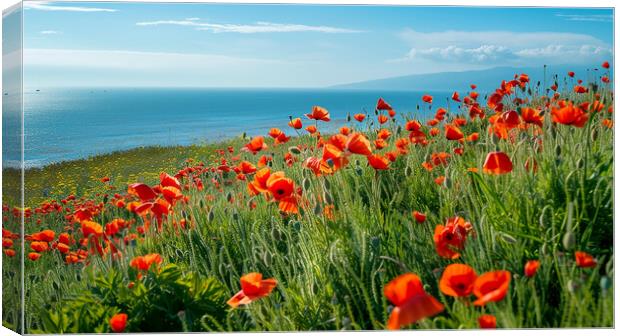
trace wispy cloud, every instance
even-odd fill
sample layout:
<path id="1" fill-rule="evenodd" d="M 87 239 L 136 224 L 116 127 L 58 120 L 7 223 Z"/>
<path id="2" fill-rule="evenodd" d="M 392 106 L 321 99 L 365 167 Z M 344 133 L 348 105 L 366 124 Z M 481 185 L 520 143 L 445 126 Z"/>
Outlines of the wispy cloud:
<path id="1" fill-rule="evenodd" d="M 44 31 L 40 31 L 39 33 L 45 35 L 53 35 L 60 34 L 61 32 L 53 30 L 42 30 Z"/>
<path id="2" fill-rule="evenodd" d="M 116 12 L 116 9 L 75 6 L 69 6 L 59 5 L 55 3 L 48 1 L 27 1 L 22 4 L 25 9 L 30 9 L 46 11 L 60 11 L 83 12 Z"/>
<path id="3" fill-rule="evenodd" d="M 566 20 L 571 21 L 580 21 L 601 22 L 612 22 L 613 20 L 613 15 L 591 15 L 569 14 L 556 14 L 555 16 L 563 18 Z"/>
<path id="4" fill-rule="evenodd" d="M 550 64 L 557 63 L 576 63 L 597 62 L 604 58 L 609 58 L 614 54 L 611 46 L 592 36 L 584 34 L 568 33 L 540 32 L 527 33 L 503 31 L 484 31 L 480 32 L 452 31 L 424 33 L 406 29 L 400 36 L 410 45 L 410 49 L 402 58 L 387 60 L 391 62 L 411 62 L 423 60 L 432 61 L 437 63 L 446 62 L 457 62 L 461 64 L 480 65 L 509 65 L 542 62 Z"/>
<path id="5" fill-rule="evenodd" d="M 210 31 L 214 33 L 241 33 L 245 34 L 262 33 L 275 33 L 298 32 L 342 33 L 359 33 L 364 31 L 351 29 L 327 26 L 315 26 L 299 24 L 286 24 L 267 22 L 257 22 L 253 24 L 225 24 L 202 22 L 198 22 L 197 17 L 183 20 L 165 20 L 142 22 L 135 23 L 139 26 L 148 26 L 169 25 L 186 26 L 193 27 L 198 30 Z"/>

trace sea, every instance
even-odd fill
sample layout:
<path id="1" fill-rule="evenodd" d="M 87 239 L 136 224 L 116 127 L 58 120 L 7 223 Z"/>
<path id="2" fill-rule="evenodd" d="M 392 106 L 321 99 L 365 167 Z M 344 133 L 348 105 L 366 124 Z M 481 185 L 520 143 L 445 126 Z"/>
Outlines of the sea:
<path id="1" fill-rule="evenodd" d="M 367 113 L 374 118 L 374 108 L 378 98 L 383 97 L 396 111 L 423 117 L 434 112 L 420 99 L 425 94 L 433 94 L 436 106 L 445 106 L 449 92 L 428 92 L 334 89 L 230 89 L 196 88 L 41 88 L 24 91 L 24 161 L 26 168 L 43 166 L 62 161 L 79 159 L 110 152 L 154 145 L 165 146 L 211 143 L 245 134 L 251 136 L 267 133 L 270 128 L 277 127 L 292 135 L 296 134 L 287 125 L 290 117 L 301 117 L 305 127 L 312 123 L 302 115 L 310 112 L 313 106 L 317 105 L 327 108 L 331 114 L 332 122 L 322 125 L 323 132 L 334 130 L 345 122 L 348 114 Z M 19 163 L 19 143 L 10 127 L 20 124 L 15 120 L 7 121 L 11 98 L 17 99 L 5 94 L 3 150 L 4 167 Z"/>

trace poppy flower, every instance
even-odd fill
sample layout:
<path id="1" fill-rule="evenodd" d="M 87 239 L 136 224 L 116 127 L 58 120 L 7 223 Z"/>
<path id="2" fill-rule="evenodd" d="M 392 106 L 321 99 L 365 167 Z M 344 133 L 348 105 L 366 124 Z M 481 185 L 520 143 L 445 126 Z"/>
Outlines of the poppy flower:
<path id="1" fill-rule="evenodd" d="M 372 154 L 371 145 L 369 140 L 361 133 L 352 133 L 348 138 L 345 146 L 348 151 L 352 153 L 367 156 Z"/>
<path id="2" fill-rule="evenodd" d="M 593 256 L 585 252 L 581 251 L 576 251 L 575 254 L 575 258 L 577 266 L 584 268 L 591 268 L 596 267 L 597 263 Z"/>
<path id="3" fill-rule="evenodd" d="M 485 329 L 492 329 L 496 328 L 496 317 L 492 315 L 486 314 L 481 316 L 478 319 L 478 321 L 480 328 Z"/>
<path id="4" fill-rule="evenodd" d="M 294 191 L 294 182 L 289 178 L 281 177 L 277 174 L 272 174 L 267 181 L 267 188 L 276 201 L 291 196 Z"/>
<path id="5" fill-rule="evenodd" d="M 589 90 L 585 87 L 580 85 L 576 85 L 574 88 L 574 92 L 580 94 L 589 92 L 587 91 Z"/>
<path id="6" fill-rule="evenodd" d="M 496 174 L 494 175 L 504 174 L 508 173 L 512 171 L 513 167 L 512 163 L 510 159 L 505 153 L 501 152 L 492 152 L 487 155 L 483 167 L 483 172 L 490 174 Z"/>
<path id="7" fill-rule="evenodd" d="M 458 102 L 461 102 L 461 100 L 459 96 L 459 93 L 455 91 L 452 95 L 451 99 Z"/>
<path id="8" fill-rule="evenodd" d="M 479 133 L 475 132 L 466 137 L 466 140 L 469 142 L 477 141 L 479 138 Z"/>
<path id="9" fill-rule="evenodd" d="M 422 213 L 418 211 L 413 211 L 412 216 L 413 214 L 414 219 L 419 223 L 423 223 L 426 219 L 426 214 Z"/>
<path id="10" fill-rule="evenodd" d="M 343 126 L 339 129 L 337 130 L 341 133 L 339 134 L 345 135 L 349 135 L 350 132 L 351 134 L 351 129 L 346 126 Z"/>
<path id="11" fill-rule="evenodd" d="M 443 108 L 438 108 L 435 115 L 435 119 L 440 120 L 444 120 L 445 115 L 447 114 L 447 110 L 446 110 Z"/>
<path id="12" fill-rule="evenodd" d="M 305 115 L 310 119 L 318 120 L 328 122 L 330 121 L 330 116 L 329 112 L 325 108 L 318 106 L 313 106 L 312 108 L 312 112 L 308 114 Z"/>
<path id="13" fill-rule="evenodd" d="M 436 184 L 441 186 L 445 181 L 445 176 L 439 176 L 434 180 L 435 184 Z"/>
<path id="14" fill-rule="evenodd" d="M 572 104 L 570 101 L 569 103 L 562 107 L 558 108 L 552 107 L 551 113 L 553 122 L 554 122 L 566 125 L 571 125 L 580 128 L 584 126 L 588 119 L 588 115 L 579 107 Z"/>
<path id="15" fill-rule="evenodd" d="M 570 71 L 567 73 L 569 77 L 573 78 L 575 76 L 575 72 L 571 71 Z"/>
<path id="16" fill-rule="evenodd" d="M 605 61 L 606 62 L 603 62 L 601 66 L 606 69 L 609 69 L 610 65 L 609 62 Z"/>
<path id="17" fill-rule="evenodd" d="M 271 128 L 268 134 L 271 137 L 275 139 L 276 138 L 281 134 L 282 134 L 282 131 L 280 129 L 276 128 Z"/>
<path id="18" fill-rule="evenodd" d="M 383 124 L 387 122 L 390 119 L 385 115 L 381 114 L 377 116 L 379 124 Z"/>
<path id="19" fill-rule="evenodd" d="M 405 127 L 406 130 L 411 132 L 414 131 L 419 131 L 421 127 L 421 125 L 418 121 L 414 120 L 410 120 L 406 122 Z"/>
<path id="20" fill-rule="evenodd" d="M 384 294 L 389 301 L 395 306 L 391 313 L 387 323 L 387 328 L 391 330 L 396 330 L 403 326 L 407 326 L 424 318 L 433 316 L 438 314 L 444 310 L 444 306 L 432 296 L 425 292 L 423 285 L 419 277 L 412 273 L 407 273 L 397 277 L 388 283 L 384 288 Z"/>
<path id="21" fill-rule="evenodd" d="M 33 250 L 37 252 L 43 252 L 48 250 L 48 243 L 46 242 L 32 242 L 30 246 L 32 249 Z"/>
<path id="22" fill-rule="evenodd" d="M 389 160 L 386 158 L 380 155 L 368 155 L 367 158 L 369 165 L 373 167 L 376 170 L 385 170 L 389 168 Z"/>
<path id="23" fill-rule="evenodd" d="M 81 225 L 82 232 L 85 238 L 86 238 L 92 235 L 96 237 L 103 235 L 103 229 L 101 225 L 95 222 L 91 221 L 83 221 L 82 220 Z"/>
<path id="24" fill-rule="evenodd" d="M 275 145 L 283 144 L 287 142 L 292 138 L 289 136 L 285 136 L 287 135 L 283 132 L 282 132 L 275 138 L 274 142 L 274 146 Z"/>
<path id="25" fill-rule="evenodd" d="M 5 248 L 11 248 L 13 245 L 14 244 L 12 239 L 7 238 L 3 238 L 2 243 L 2 247 Z"/>
<path id="26" fill-rule="evenodd" d="M 43 231 L 35 233 L 28 235 L 25 236 L 26 240 L 35 241 L 40 241 L 49 242 L 53 241 L 55 236 L 55 232 L 51 230 L 43 230 Z M 19 237 L 20 236 L 16 236 L 15 238 Z M 4 238 L 4 233 L 3 235 Z M 3 231 L 4 232 L 4 228 Z"/>
<path id="27" fill-rule="evenodd" d="M 304 167 L 311 170 L 316 176 L 320 176 L 324 174 L 331 174 L 333 171 L 325 161 L 321 159 L 313 157 L 308 157 L 303 163 L 303 167 Z"/>
<path id="28" fill-rule="evenodd" d="M 110 328 L 111 328 L 113 332 L 118 333 L 122 332 L 125 330 L 127 322 L 127 318 L 128 318 L 127 314 L 121 313 L 119 314 L 115 314 L 109 321 Z"/>
<path id="29" fill-rule="evenodd" d="M 35 261 L 41 257 L 41 254 L 35 252 L 31 252 L 28 255 L 28 257 L 31 261 Z"/>
<path id="30" fill-rule="evenodd" d="M 182 189 L 179 180 L 175 177 L 171 176 L 165 172 L 161 172 L 159 177 L 160 179 L 160 185 L 163 187 L 173 187 L 180 190 Z"/>
<path id="31" fill-rule="evenodd" d="M 313 125 L 309 125 L 311 126 L 306 127 L 306 131 L 307 131 L 311 134 L 313 134 L 317 132 L 317 127 Z"/>
<path id="32" fill-rule="evenodd" d="M 250 162 L 246 161 L 241 161 L 238 165 L 237 167 L 241 173 L 246 174 L 251 174 L 256 172 L 257 170 L 256 166 Z"/>
<path id="33" fill-rule="evenodd" d="M 430 95 L 423 95 L 422 98 L 423 101 L 427 103 L 431 104 L 433 100 L 433 97 Z"/>
<path id="34" fill-rule="evenodd" d="M 253 154 L 255 154 L 262 150 L 264 150 L 268 148 L 266 144 L 265 145 L 263 136 L 256 136 L 247 144 L 241 149 L 243 151 L 250 152 Z"/>
<path id="35" fill-rule="evenodd" d="M 158 196 L 153 189 L 149 186 L 143 183 L 136 183 L 128 185 L 128 194 L 138 197 L 141 201 L 146 202 L 151 201 Z"/>
<path id="36" fill-rule="evenodd" d="M 57 250 L 63 254 L 65 254 L 69 252 L 70 248 L 69 246 L 63 243 L 58 243 L 56 247 Z"/>
<path id="37" fill-rule="evenodd" d="M 477 276 L 473 268 L 464 264 L 452 264 L 447 266 L 443 273 L 439 283 L 439 288 L 442 293 L 449 296 L 458 297 L 464 297 L 468 296 L 472 293 L 475 280 L 476 280 Z"/>
<path id="38" fill-rule="evenodd" d="M 460 251 L 464 248 L 467 236 L 472 229 L 471 223 L 467 222 L 461 217 L 456 217 L 448 219 L 444 225 L 436 225 L 433 238 L 437 254 L 443 258 L 454 259 L 460 257 Z"/>
<path id="39" fill-rule="evenodd" d="M 130 266 L 138 270 L 144 271 L 148 271 L 153 264 L 158 265 L 163 261 L 162 256 L 156 253 L 148 254 L 147 255 L 134 257 L 130 262 Z"/>
<path id="40" fill-rule="evenodd" d="M 379 138 L 385 140 L 386 140 L 393 134 L 387 129 L 382 129 L 378 131 L 377 136 Z"/>
<path id="41" fill-rule="evenodd" d="M 379 138 L 374 141 L 375 147 L 378 150 L 382 149 L 386 147 L 387 147 L 388 144 L 384 139 L 380 138 Z"/>
<path id="42" fill-rule="evenodd" d="M 241 290 L 234 295 L 227 303 L 232 307 L 235 308 L 241 305 L 245 305 L 257 300 L 270 294 L 277 284 L 276 280 L 272 278 L 263 280 L 262 274 L 254 272 L 242 276 L 240 280 L 241 286 Z"/>
<path id="43" fill-rule="evenodd" d="M 524 267 L 524 273 L 526 277 L 532 277 L 536 274 L 538 269 L 541 263 L 537 260 L 530 260 L 528 261 L 527 261 Z"/>
<path id="44" fill-rule="evenodd" d="M 376 110 L 392 110 L 392 107 L 386 102 L 381 98 L 379 98 L 376 105 Z"/>
<path id="45" fill-rule="evenodd" d="M 353 116 L 358 122 L 363 122 L 361 121 L 365 120 L 366 115 L 361 113 L 358 113 Z"/>
<path id="46" fill-rule="evenodd" d="M 445 127 L 445 136 L 447 140 L 458 140 L 463 139 L 464 136 L 462 132 L 457 126 L 450 124 L 446 124 Z"/>
<path id="47" fill-rule="evenodd" d="M 291 127 L 295 129 L 300 129 L 304 126 L 302 126 L 302 122 L 300 118 L 297 118 L 290 120 L 288 124 Z"/>
<path id="48" fill-rule="evenodd" d="M 528 123 L 537 125 L 542 128 L 542 125 L 544 117 L 540 115 L 540 111 L 530 107 L 526 107 L 521 109 L 521 117 L 525 123 Z"/>
<path id="49" fill-rule="evenodd" d="M 477 306 L 483 306 L 488 303 L 501 301 L 506 295 L 508 290 L 511 278 L 510 272 L 506 271 L 494 271 L 485 273 L 478 277 L 474 283 L 474 287 L 473 291 L 477 299 L 473 304 Z"/>
<path id="50" fill-rule="evenodd" d="M 602 82 L 607 84 L 607 83 L 611 82 L 610 81 L 609 77 L 605 76 L 602 76 L 601 79 Z"/>
<path id="51" fill-rule="evenodd" d="M 438 128 L 432 128 L 431 130 L 430 128 L 429 135 L 434 137 L 435 136 L 439 135 L 440 131 Z"/>
<path id="52" fill-rule="evenodd" d="M 5 249 L 3 250 L 6 256 L 10 257 L 14 257 L 16 255 L 16 251 L 12 249 Z"/>

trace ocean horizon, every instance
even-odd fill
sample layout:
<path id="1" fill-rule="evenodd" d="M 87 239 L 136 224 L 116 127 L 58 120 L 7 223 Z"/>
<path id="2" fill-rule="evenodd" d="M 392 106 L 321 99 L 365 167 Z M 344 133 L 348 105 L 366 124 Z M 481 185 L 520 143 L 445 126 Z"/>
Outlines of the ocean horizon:
<path id="1" fill-rule="evenodd" d="M 305 126 L 312 124 L 305 116 L 315 104 L 328 109 L 335 123 L 320 123 L 319 127 L 324 132 L 338 131 L 331 125 L 344 123 L 348 114 L 367 113 L 374 117 L 374 108 L 377 100 L 380 96 L 390 103 L 397 112 L 424 117 L 430 113 L 427 106 L 422 104 L 421 95 L 429 93 L 435 95 L 436 108 L 445 105 L 450 92 L 422 92 L 399 90 L 371 90 L 324 88 L 218 88 L 138 87 L 42 88 L 24 90 L 24 164 L 26 168 L 36 168 L 59 162 L 82 159 L 97 155 L 149 146 L 169 146 L 214 143 L 245 134 L 249 136 L 266 135 L 270 128 L 278 127 L 290 135 L 297 135 L 288 125 L 289 116 L 302 118 Z M 5 167 L 19 166 L 19 143 L 5 137 L 4 141 L 14 146 L 7 146 Z"/>

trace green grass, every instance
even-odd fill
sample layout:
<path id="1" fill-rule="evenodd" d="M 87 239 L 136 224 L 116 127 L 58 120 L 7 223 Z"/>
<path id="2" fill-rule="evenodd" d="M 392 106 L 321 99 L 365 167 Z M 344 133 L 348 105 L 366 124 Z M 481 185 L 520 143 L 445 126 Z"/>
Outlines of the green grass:
<path id="1" fill-rule="evenodd" d="M 156 326 L 156 330 L 271 330 L 364 330 L 385 328 L 391 306 L 383 294 L 383 286 L 401 273 L 412 272 L 420 276 L 427 291 L 446 306 L 443 313 L 416 323 L 411 328 L 436 329 L 478 328 L 477 318 L 484 313 L 496 315 L 498 328 L 613 327 L 613 155 L 613 130 L 602 125 L 601 119 L 612 117 L 606 110 L 592 114 L 584 128 L 553 124 L 547 110 L 542 131 L 542 152 L 534 150 L 532 129 L 519 133 L 514 142 L 495 138 L 487 133 L 488 121 L 478 119 L 462 127 L 465 134 L 480 132 L 480 141 L 465 144 L 463 156 L 452 155 L 448 165 L 429 172 L 420 166 L 433 152 L 451 152 L 458 144 L 439 135 L 426 147 L 412 146 L 409 154 L 398 158 L 387 171 L 374 171 L 362 156 L 353 155 L 348 166 L 332 175 L 316 177 L 300 163 L 312 154 L 308 149 L 297 155 L 298 161 L 289 168 L 282 159 L 292 145 L 315 145 L 315 139 L 306 135 L 294 138 L 288 144 L 275 147 L 270 140 L 265 154 L 273 154 L 272 171 L 282 170 L 303 189 L 303 197 L 308 203 L 298 216 L 281 216 L 276 205 L 260 197 L 249 198 L 246 182 L 235 180 L 235 174 L 203 173 L 204 190 L 183 191 L 190 198 L 188 204 L 178 204 L 161 232 L 149 231 L 141 242 L 125 246 L 120 260 L 91 256 L 89 266 L 66 265 L 58 251 L 47 251 L 36 263 L 26 259 L 26 332 L 108 332 L 107 322 L 113 312 L 128 312 L 130 330 L 148 330 L 142 319 L 160 319 L 169 323 Z M 246 141 L 236 139 L 222 144 L 167 148 L 142 148 L 26 171 L 26 204 L 33 207 L 46 199 L 61 199 L 72 193 L 99 201 L 110 199 L 103 194 L 125 193 L 128 183 L 140 181 L 154 185 L 161 170 L 172 174 L 186 166 L 185 158 L 204 162 L 207 166 L 220 165 L 215 148 L 235 147 L 235 156 Z M 279 281 L 277 288 L 267 297 L 237 310 L 222 308 L 218 313 L 201 311 L 190 296 L 173 308 L 162 308 L 167 301 L 154 293 L 165 292 L 170 298 L 182 295 L 176 280 L 164 279 L 154 271 L 145 279 L 145 286 L 156 286 L 140 294 L 122 290 L 135 276 L 127 265 L 133 256 L 160 252 L 166 264 L 175 264 L 183 279 L 194 276 L 217 284 L 217 296 L 227 299 L 239 290 L 239 277 L 249 272 L 260 272 Z M 493 270 L 509 270 L 513 276 L 507 296 L 503 300 L 480 308 L 441 294 L 437 286 L 444 267 L 454 262 L 467 263 L 479 274 Z M 438 257 L 433 244 L 433 229 L 455 215 L 465 218 L 475 229 L 459 259 L 454 261 Z M 498 149 L 509 155 L 515 167 L 511 173 L 499 176 L 481 173 L 485 154 Z M 68 223 L 61 214 L 53 214 L 26 219 L 26 234 L 48 228 L 60 233 Z M 142 220 L 107 203 L 104 212 L 94 220 L 104 224 L 115 218 Z M 575 266 L 574 251 L 585 251 L 597 257 L 598 265 L 590 270 Z M 534 278 L 523 277 L 524 263 L 531 259 L 539 259 L 542 265 Z M 386 150 L 393 149 L 393 140 L 408 134 L 394 121 L 384 125 L 394 133 Z M 5 170 L 5 202 L 18 187 Z M 54 315 L 62 306 L 74 309 L 63 317 L 88 322 L 60 323 L 62 316 Z M 183 218 L 196 224 L 193 229 L 177 230 L 171 224 Z M 426 222 L 418 225 L 410 215 L 414 209 L 428 214 Z M 523 167 L 528 157 L 535 157 L 539 168 L 534 174 Z M 6 279 L 8 270 L 18 267 L 18 258 L 3 258 Z M 17 314 L 4 310 L 4 323 L 15 327 Z M 592 93 L 582 95 L 566 94 L 568 100 L 593 101 Z M 334 218 L 323 215 L 327 199 L 334 205 Z M 98 178 L 110 176 L 114 190 L 106 190 Z M 14 228 L 18 221 L 6 212 L 5 227 Z M 601 101 L 612 106 L 611 92 L 603 89 Z M 440 175 L 446 176 L 446 183 L 438 186 L 433 180 Z M 241 157 L 255 163 L 259 156 L 245 153 Z M 219 192 L 209 180 L 216 177 L 223 187 Z M 373 140 L 376 134 L 364 125 L 363 129 Z M 97 311 L 77 313 L 85 305 Z M 480 173 L 467 172 L 469 167 L 477 167 Z M 203 314 L 189 318 L 185 311 Z M 248 206 L 250 201 L 257 202 L 254 210 Z M 140 304 L 127 303 L 134 297 Z M 354 120 L 349 126 L 360 127 Z"/>

